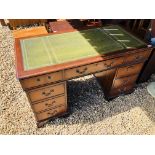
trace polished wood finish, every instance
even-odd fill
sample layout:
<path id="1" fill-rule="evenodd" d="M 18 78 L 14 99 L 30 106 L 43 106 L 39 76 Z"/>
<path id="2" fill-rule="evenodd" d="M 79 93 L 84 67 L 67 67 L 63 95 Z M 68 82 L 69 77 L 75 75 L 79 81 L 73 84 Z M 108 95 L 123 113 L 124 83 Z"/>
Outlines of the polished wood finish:
<path id="1" fill-rule="evenodd" d="M 48 111 L 37 114 L 36 115 L 37 121 L 42 121 L 48 119 L 52 117 L 54 117 L 60 114 L 65 113 L 67 109 L 67 105 L 65 104 L 60 104 L 56 106 L 52 109 L 48 110 Z"/>
<path id="2" fill-rule="evenodd" d="M 40 101 L 34 104 L 32 104 L 32 109 L 36 112 L 34 113 L 39 113 L 45 111 L 49 110 L 47 109 L 52 109 L 57 106 L 64 104 L 66 104 L 66 96 L 64 95 L 62 96 L 56 97 L 47 99 L 42 101 Z"/>
<path id="3" fill-rule="evenodd" d="M 43 75 L 30 78 L 23 79 L 20 81 L 23 87 L 23 89 L 33 88 L 34 87 L 41 86 L 46 84 L 50 84 L 58 81 L 62 81 L 63 79 L 63 72 L 61 71 L 57 71 L 59 72 L 55 72 Z"/>
<path id="4" fill-rule="evenodd" d="M 136 64 L 123 67 L 117 69 L 116 75 L 116 79 L 117 78 L 125 77 L 130 75 L 137 74 L 139 73 L 143 65 L 143 63 L 139 63 L 141 64 Z"/>
<path id="5" fill-rule="evenodd" d="M 106 99 L 109 100 L 111 97 L 109 94 L 110 91 L 112 86 L 115 75 L 117 68 L 113 68 L 115 69 L 112 69 L 104 71 L 94 74 L 101 87 L 103 88 L 104 94 Z"/>
<path id="6" fill-rule="evenodd" d="M 47 86 L 38 88 L 28 91 L 28 95 L 31 102 L 33 102 L 41 100 L 54 96 L 62 94 L 66 93 L 65 92 L 65 82 L 63 82 L 63 83 L 52 86 L 54 85 L 51 85 Z"/>
<path id="7" fill-rule="evenodd" d="M 15 43 L 16 67 L 17 73 L 16 71 L 17 77 L 19 79 L 31 77 L 41 75 L 46 73 L 55 72 L 57 71 L 66 69 L 76 67 L 74 66 L 78 66 L 87 65 L 88 64 L 97 62 L 114 58 L 124 56 L 124 52 L 126 52 L 125 55 L 132 54 L 136 52 L 140 52 L 144 50 L 150 51 L 152 50 L 151 48 L 141 47 L 143 49 L 132 49 L 132 48 L 127 51 L 121 50 L 123 51 L 115 51 L 115 55 L 114 53 L 109 53 L 105 55 L 102 55 L 88 58 L 84 58 L 80 60 L 74 61 L 73 61 L 66 63 L 56 65 L 48 66 L 36 69 L 29 70 L 25 71 L 24 69 L 22 56 L 20 44 L 20 40 L 21 39 L 17 38 L 15 39 Z M 41 36 L 47 36 L 45 35 L 38 35 Z M 58 34 L 62 32 L 59 32 L 55 34 Z M 29 37 L 23 37 L 26 38 L 31 38 Z M 52 34 L 47 34 L 50 35 L 54 35 Z"/>
<path id="8" fill-rule="evenodd" d="M 138 75 L 135 75 L 131 76 L 121 78 L 115 79 L 114 79 L 112 87 L 115 89 L 129 85 L 133 84 L 136 80 Z"/>
<path id="9" fill-rule="evenodd" d="M 51 22 L 49 24 L 51 31 L 51 32 L 55 33 L 56 32 L 65 32 L 63 31 L 69 32 L 70 30 L 74 30 L 74 27 L 66 20 L 61 21 Z"/>
<path id="10" fill-rule="evenodd" d="M 41 26 L 37 27 L 30 28 L 18 30 L 13 30 L 13 37 L 15 38 L 19 38 L 28 37 L 40 35 L 44 34 L 48 34 L 48 33 L 45 26 Z"/>
<path id="11" fill-rule="evenodd" d="M 66 70 L 65 71 L 65 77 L 66 81 L 68 79 L 70 79 L 81 76 L 82 75 L 86 75 L 94 73 L 97 71 L 100 71 L 112 68 L 113 67 L 118 66 L 123 64 L 124 60 L 121 56 L 120 58 L 111 59 L 106 61 L 103 61 L 95 63 L 88 65 L 86 65 L 70 69 Z"/>
<path id="12" fill-rule="evenodd" d="M 71 20 L 59 20 L 52 22 L 49 23 L 49 26 L 52 33 L 59 32 L 63 32 L 61 33 L 73 31 L 76 30 L 82 30 L 92 28 L 100 27 L 102 26 L 102 22 L 99 20 L 95 21 L 97 20 L 80 20 L 75 19 Z"/>
<path id="13" fill-rule="evenodd" d="M 137 51 L 135 54 L 126 55 L 125 60 L 127 63 L 132 63 L 136 61 L 140 61 L 145 60 L 147 59 L 150 53 L 149 53 L 147 49 L 146 52 L 143 48 L 141 51 L 140 49 L 138 53 Z"/>

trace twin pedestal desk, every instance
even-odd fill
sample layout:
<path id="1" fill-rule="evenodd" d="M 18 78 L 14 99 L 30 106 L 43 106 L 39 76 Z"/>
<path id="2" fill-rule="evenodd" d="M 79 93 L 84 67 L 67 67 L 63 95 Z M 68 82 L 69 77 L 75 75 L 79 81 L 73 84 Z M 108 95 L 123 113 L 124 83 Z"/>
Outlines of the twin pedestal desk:
<path id="1" fill-rule="evenodd" d="M 26 93 L 34 113 L 37 122 L 37 126 L 40 127 L 45 124 L 48 120 L 64 115 L 68 112 L 67 95 L 67 89 L 66 85 L 68 80 L 92 74 L 95 76 L 103 88 L 103 91 L 107 100 L 109 100 L 123 94 L 131 93 L 134 89 L 135 83 L 143 66 L 144 63 L 148 58 L 153 48 L 149 48 L 146 43 L 140 40 L 120 27 L 115 25 L 104 27 L 79 31 L 75 31 L 64 33 L 58 33 L 39 36 L 16 39 L 15 42 L 15 48 L 17 77 Z"/>

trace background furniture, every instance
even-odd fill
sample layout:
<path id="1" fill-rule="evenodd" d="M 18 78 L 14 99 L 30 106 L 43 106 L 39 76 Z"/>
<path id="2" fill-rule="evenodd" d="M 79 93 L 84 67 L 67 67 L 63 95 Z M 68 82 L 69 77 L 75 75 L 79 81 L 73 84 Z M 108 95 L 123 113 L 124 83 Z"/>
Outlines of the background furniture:
<path id="1" fill-rule="evenodd" d="M 139 82 L 145 82 L 149 79 L 152 74 L 155 74 L 155 49 L 153 49 L 149 58 L 145 63 L 139 78 L 138 81 Z M 151 22 L 151 29 L 152 29 L 151 31 L 152 37 L 155 37 L 155 20 L 154 18 Z"/>
<path id="2" fill-rule="evenodd" d="M 51 22 L 50 21 L 49 25 L 51 32 L 54 32 L 52 33 L 57 32 L 67 32 L 75 30 L 75 28 L 66 20 L 59 20 L 61 21 Z"/>
<path id="3" fill-rule="evenodd" d="M 82 19 L 84 20 L 75 19 L 71 19 L 69 20 L 58 20 L 54 22 L 50 22 L 49 25 L 51 32 L 67 32 L 75 30 L 75 29 L 78 30 L 93 28 L 100 27 L 102 26 L 102 24 L 100 20 L 90 20 L 84 19 L 86 20 Z"/>
<path id="4" fill-rule="evenodd" d="M 28 37 L 35 36 L 39 35 L 48 34 L 47 30 L 46 30 L 45 26 L 41 26 L 37 27 L 34 27 L 25 29 L 17 30 L 13 30 L 13 37 L 16 38 Z"/>
<path id="5" fill-rule="evenodd" d="M 46 19 L 8 19 L 10 28 L 12 29 L 16 29 L 18 26 L 31 25 L 36 24 L 40 25 L 44 25 L 44 27 L 47 21 Z"/>
<path id="6" fill-rule="evenodd" d="M 109 26 L 101 29 L 92 29 L 80 31 L 77 32 L 76 30 L 71 33 L 62 33 L 58 35 L 53 34 L 47 35 L 33 39 L 34 38 L 27 38 L 21 40 L 17 38 L 15 41 L 16 55 L 16 61 L 17 77 L 19 80 L 28 97 L 36 119 L 38 127 L 41 127 L 44 123 L 52 118 L 64 115 L 68 112 L 67 93 L 66 85 L 68 80 L 92 74 L 94 74 L 97 79 L 103 88 L 106 99 L 109 100 L 122 94 L 131 93 L 134 89 L 137 78 L 144 63 L 148 58 L 152 49 L 147 47 L 147 44 L 137 38 L 134 37 L 118 26 Z"/>
<path id="7" fill-rule="evenodd" d="M 130 20 L 126 20 L 125 19 L 126 23 L 124 26 L 130 31 L 136 35 L 143 39 L 145 39 L 146 35 L 147 34 L 150 27 L 150 24 L 151 20 L 149 19 L 128 19 Z"/>

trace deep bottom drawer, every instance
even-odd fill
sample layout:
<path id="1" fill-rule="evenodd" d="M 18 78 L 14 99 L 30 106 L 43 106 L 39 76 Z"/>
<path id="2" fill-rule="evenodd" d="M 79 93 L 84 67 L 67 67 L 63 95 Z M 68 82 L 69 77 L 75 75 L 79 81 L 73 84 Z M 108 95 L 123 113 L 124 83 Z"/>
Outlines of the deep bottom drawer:
<path id="1" fill-rule="evenodd" d="M 56 106 L 49 110 L 48 111 L 37 114 L 35 114 L 36 116 L 37 121 L 39 121 L 46 120 L 46 119 L 60 115 L 66 112 L 67 110 L 67 104 L 60 104 Z"/>
<path id="2" fill-rule="evenodd" d="M 51 98 L 43 101 L 41 102 L 37 102 L 36 104 L 32 104 L 32 107 L 35 113 L 39 113 L 43 111 L 47 111 L 45 110 L 56 108 L 64 104 L 64 105 L 67 104 L 66 101 L 66 97 L 65 96 L 61 96 L 59 97 Z"/>

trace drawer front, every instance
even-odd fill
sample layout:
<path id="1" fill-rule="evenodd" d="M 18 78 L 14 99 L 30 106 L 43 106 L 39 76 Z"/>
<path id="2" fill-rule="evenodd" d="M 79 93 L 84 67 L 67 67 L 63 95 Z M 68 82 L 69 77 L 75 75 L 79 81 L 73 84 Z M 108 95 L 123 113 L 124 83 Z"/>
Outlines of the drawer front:
<path id="1" fill-rule="evenodd" d="M 58 81 L 63 80 L 63 75 L 62 71 L 58 71 L 60 72 L 51 73 L 44 75 L 34 77 L 26 79 L 21 80 L 21 85 L 22 83 L 23 88 L 25 88 L 25 89 L 34 87 L 39 86 L 46 84 L 52 83 Z"/>
<path id="2" fill-rule="evenodd" d="M 140 71 L 143 65 L 143 63 L 139 63 L 141 64 L 129 65 L 131 66 L 122 67 L 117 70 L 116 77 L 117 78 L 123 77 L 135 74 L 139 74 Z"/>
<path id="3" fill-rule="evenodd" d="M 60 115 L 66 112 L 67 110 L 67 105 L 65 104 L 61 104 L 56 106 L 52 109 L 48 110 L 48 111 L 37 114 L 35 114 L 37 121 L 41 121 L 47 119 L 51 117 L 56 117 L 54 116 Z"/>
<path id="4" fill-rule="evenodd" d="M 29 100 L 30 98 L 31 102 L 39 101 L 40 100 L 51 97 L 57 95 L 63 94 L 65 91 L 65 84 L 60 84 L 53 86 L 54 85 L 50 86 L 43 87 L 36 89 L 35 89 L 31 91 L 28 92 Z"/>
<path id="5" fill-rule="evenodd" d="M 113 83 L 113 88 L 119 88 L 129 85 L 134 84 L 138 76 L 139 75 L 135 75 L 127 77 L 126 77 L 115 79 Z"/>
<path id="6" fill-rule="evenodd" d="M 54 108 L 58 107 L 62 105 L 66 105 L 67 104 L 66 101 L 66 97 L 64 96 L 59 96 L 61 97 L 51 98 L 45 101 L 39 102 L 35 104 L 32 105 L 32 107 L 35 113 L 40 113 L 38 112 L 44 111 L 50 109 L 56 109 Z"/>
<path id="7" fill-rule="evenodd" d="M 111 90 L 109 94 L 110 97 L 114 97 L 119 95 L 122 94 L 126 94 L 133 91 L 134 85 L 130 84 L 132 85 L 125 86 L 120 88 L 114 89 Z"/>
<path id="8" fill-rule="evenodd" d="M 137 62 L 142 61 L 143 61 L 147 59 L 149 57 L 150 53 L 149 51 L 139 51 L 141 52 L 134 53 L 126 56 L 125 61 L 125 63 L 130 63 L 139 61 Z"/>
<path id="9" fill-rule="evenodd" d="M 98 62 L 91 64 L 90 64 L 83 66 L 78 67 L 66 70 L 65 71 L 65 79 L 70 79 L 75 77 L 79 77 L 85 75 L 97 72 L 98 71 L 109 69 L 113 67 L 118 66 L 122 64 L 123 64 L 124 60 L 124 58 L 122 57 L 118 58 L 117 58 L 104 61 Z"/>

